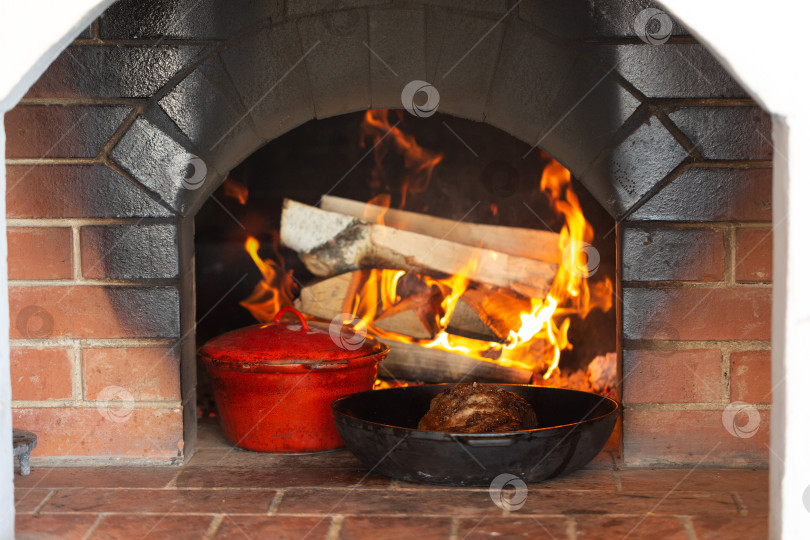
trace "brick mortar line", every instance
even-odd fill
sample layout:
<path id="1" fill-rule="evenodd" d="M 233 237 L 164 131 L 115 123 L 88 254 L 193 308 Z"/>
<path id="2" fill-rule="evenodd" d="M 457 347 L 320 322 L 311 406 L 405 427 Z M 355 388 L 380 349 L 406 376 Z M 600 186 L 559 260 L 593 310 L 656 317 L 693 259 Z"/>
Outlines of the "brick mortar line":
<path id="1" fill-rule="evenodd" d="M 104 164 L 104 162 L 96 157 L 90 158 L 76 158 L 6 158 L 4 163 L 8 166 L 23 165 L 87 165 Z"/>
<path id="2" fill-rule="evenodd" d="M 625 340 L 624 351 L 657 351 L 719 349 L 724 352 L 763 351 L 771 351 L 771 341 L 749 341 L 741 340 L 719 341 L 685 341 L 641 340 Z"/>
<path id="3" fill-rule="evenodd" d="M 145 278 L 134 280 L 106 279 L 86 278 L 59 280 L 8 280 L 9 288 L 56 287 L 67 287 L 72 288 L 84 286 L 123 287 L 129 286 L 145 288 L 158 287 L 169 287 L 178 288 L 180 279 L 179 276 L 174 278 Z"/>
<path id="4" fill-rule="evenodd" d="M 760 229 L 773 230 L 773 221 L 768 221 L 766 222 L 731 222 L 736 232 L 742 229 Z"/>
<path id="5" fill-rule="evenodd" d="M 736 237 L 733 226 L 730 226 L 723 228 L 722 233 L 724 245 L 724 279 L 726 284 L 730 286 L 736 284 L 735 275 L 736 245 L 735 239 Z"/>
<path id="6" fill-rule="evenodd" d="M 584 38 L 580 40 L 583 43 L 594 45 L 635 45 L 643 47 L 648 44 L 636 36 L 599 36 L 592 38 Z M 688 34 L 682 35 L 673 35 L 667 38 L 666 44 L 660 45 L 665 47 L 671 44 L 679 44 L 702 45 L 695 37 Z M 534 26 L 531 22 L 525 19 L 520 19 Z"/>
<path id="7" fill-rule="evenodd" d="M 83 358 L 80 346 L 76 343 L 74 343 L 72 348 L 73 360 L 71 368 L 72 388 L 72 396 L 75 401 L 80 401 L 85 399 L 85 387 L 83 373 Z"/>
<path id="8" fill-rule="evenodd" d="M 177 457 L 173 456 L 162 458 L 145 459 L 124 455 L 115 455 L 102 458 L 90 456 L 59 456 L 31 457 L 31 463 L 41 467 L 67 469 L 81 467 L 113 467 L 146 469 L 147 468 L 161 467 L 169 469 L 177 466 Z M 85 488 L 55 488 L 60 490 L 79 489 L 104 489 L 102 488 Z M 131 489 L 129 488 L 114 488 L 118 489 Z"/>
<path id="9" fill-rule="evenodd" d="M 52 499 L 56 492 L 58 488 L 51 488 L 49 492 L 41 502 L 36 506 L 32 512 L 33 515 L 38 516 L 42 508 Z"/>
<path id="10" fill-rule="evenodd" d="M 72 276 L 73 280 L 78 280 L 82 278 L 81 261 L 80 227 L 74 223 L 70 225 L 71 232 Z"/>
<path id="11" fill-rule="evenodd" d="M 461 518 L 457 516 L 453 516 L 451 519 L 449 537 L 448 535 L 449 540 L 458 540 L 458 536 L 460 525 L 460 520 Z"/>
<path id="12" fill-rule="evenodd" d="M 593 518 L 595 514 L 584 511 L 577 513 L 527 513 L 521 509 L 520 514 L 512 513 L 508 516 L 514 519 L 527 520 L 534 518 L 573 518 L 579 517 L 586 518 Z M 600 514 L 596 517 L 616 517 L 635 518 L 644 516 L 681 518 L 684 514 L 654 512 L 648 513 L 612 513 L 606 514 Z M 491 511 L 483 508 L 480 512 L 468 515 L 420 513 L 419 516 L 438 518 L 474 519 Z M 347 512 L 341 514 L 347 517 L 407 517 L 413 517 L 413 514 L 391 513 L 353 513 Z M 290 517 L 320 517 L 331 515 L 326 513 L 281 513 L 275 515 Z M 721 494 L 728 492 L 719 491 L 712 493 Z M 255 514 L 237 514 L 232 515 L 257 515 Z M 501 518 L 501 516 L 492 515 L 491 517 Z M 209 512 L 203 515 L 210 515 Z"/>
<path id="13" fill-rule="evenodd" d="M 691 410 L 714 411 L 724 411 L 728 404 L 727 402 L 712 402 L 690 403 L 630 403 L 624 402 L 623 407 L 624 411 L 682 411 Z M 758 410 L 771 410 L 771 404 L 763 404 L 750 404 L 750 406 Z"/>
<path id="14" fill-rule="evenodd" d="M 731 372 L 730 365 L 731 351 L 722 351 L 721 358 L 721 366 L 723 377 L 722 396 L 723 400 L 729 403 L 731 402 L 730 395 L 730 390 Z"/>
<path id="15" fill-rule="evenodd" d="M 225 517 L 225 514 L 215 514 L 204 536 L 204 540 L 208 540 L 213 539 L 216 535 Z"/>
<path id="16" fill-rule="evenodd" d="M 163 487 L 136 486 L 128 487 L 89 487 L 85 486 L 44 488 L 20 488 L 24 489 L 56 489 L 66 491 L 92 490 L 117 491 L 125 490 L 136 491 L 210 491 L 214 492 L 235 490 L 257 492 L 276 492 L 274 499 L 281 493 L 285 494 L 291 491 L 310 490 L 334 491 L 339 490 L 353 491 L 350 486 L 309 486 L 275 487 L 182 487 L 167 485 Z M 488 494 L 488 488 L 484 488 L 449 486 L 443 487 L 437 485 L 432 487 L 411 488 L 407 491 L 420 492 L 436 492 L 473 493 Z M 561 492 L 569 493 L 573 492 L 587 494 L 596 492 L 605 493 L 615 493 L 616 489 L 579 489 L 557 488 L 544 488 L 534 492 L 548 494 L 553 494 Z M 716 490 L 678 490 L 682 493 L 703 495 L 731 493 L 727 490 L 720 489 Z M 621 494 L 641 494 L 666 492 L 668 488 L 652 489 L 621 490 Z M 638 468 L 634 467 L 615 472 L 643 470 L 655 473 L 657 470 L 684 471 L 684 467 L 646 468 Z M 752 471 L 751 467 L 725 468 L 714 466 L 699 469 L 731 471 Z M 363 492 L 377 492 L 386 493 L 383 488 L 361 488 Z M 267 512 L 258 514 L 264 516 L 291 514 L 289 513 L 271 513 Z M 528 488 L 531 492 L 533 487 L 543 485 L 543 482 L 536 484 L 528 484 Z M 188 470 L 188 466 L 178 467 L 178 474 Z M 510 517 L 521 517 L 515 513 L 510 513 Z M 66 469 L 71 467 L 62 467 Z"/>
<path id="17" fill-rule="evenodd" d="M 673 290 L 680 289 L 700 289 L 704 290 L 715 289 L 770 289 L 774 285 L 770 282 L 728 282 L 724 280 L 711 282 L 694 282 L 670 280 L 662 280 L 660 281 L 622 281 L 624 290 L 631 289 L 649 290 L 654 289 L 658 290 L 665 289 Z"/>
<path id="18" fill-rule="evenodd" d="M 623 223 L 625 229 L 662 230 L 689 230 L 693 229 L 704 230 L 723 230 L 728 227 L 736 227 L 742 229 L 773 229 L 773 221 L 741 221 L 737 220 L 715 221 L 680 221 L 670 220 L 650 221 L 645 219 L 641 220 L 636 220 L 628 218 Z"/>
<path id="19" fill-rule="evenodd" d="M 739 515 L 743 517 L 747 516 L 749 514 L 747 506 L 744 503 L 742 499 L 737 491 L 732 491 L 731 496 L 734 502 L 737 507 Z"/>
<path id="20" fill-rule="evenodd" d="M 89 509 L 84 510 L 49 511 L 44 514 L 57 515 L 64 515 L 87 514 L 104 516 L 123 515 L 166 516 L 211 516 L 221 514 L 221 511 L 183 511 L 171 512 L 149 511 L 114 512 L 96 512 Z M 528 513 L 521 511 L 519 516 L 512 512 L 511 517 L 515 519 L 527 520 L 534 518 L 563 518 L 574 517 L 593 518 L 595 514 L 586 512 L 570 514 L 554 513 Z M 644 516 L 679 518 L 684 517 L 684 514 L 654 512 L 650 513 L 612 513 L 606 514 L 600 514 L 596 517 L 603 517 L 608 518 L 613 517 L 636 518 Z M 478 513 L 466 514 L 462 515 L 456 514 L 446 514 L 420 513 L 418 517 L 472 519 L 487 514 L 491 510 L 483 509 Z M 412 518 L 415 514 L 391 513 L 340 513 L 344 517 L 374 517 L 397 518 Z M 275 515 L 286 517 L 328 517 L 334 515 L 325 513 L 281 513 Z M 266 514 L 251 512 L 226 512 L 224 516 L 244 516 L 267 517 Z M 713 492 L 719 494 L 724 492 Z M 734 516 L 737 514 L 728 514 Z"/>
<path id="21" fill-rule="evenodd" d="M 6 220 L 7 228 L 60 228 L 94 226 L 113 226 L 128 225 L 132 226 L 151 225 L 170 225 L 177 226 L 177 220 L 172 217 L 160 217 L 146 218 L 143 217 L 139 218 L 11 218 Z"/>
<path id="22" fill-rule="evenodd" d="M 137 118 L 143 114 L 151 101 L 151 97 L 149 100 L 133 108 L 122 121 L 118 127 L 104 144 L 97 154 L 96 158 L 103 161 L 107 164 L 110 160 L 110 154 L 114 148 L 121 140 L 127 132 L 131 129 Z"/>
<path id="23" fill-rule="evenodd" d="M 326 540 L 339 540 L 340 534 L 345 516 L 341 514 L 332 517 L 329 529 L 327 533 Z"/>
<path id="24" fill-rule="evenodd" d="M 180 475 L 184 472 L 184 468 L 182 467 L 181 466 L 169 481 L 164 487 L 164 489 L 166 489 L 177 488 L 176 483 Z"/>
<path id="25" fill-rule="evenodd" d="M 23 487 L 19 489 L 54 489 L 62 491 L 83 491 L 87 490 L 102 491 L 182 491 L 217 492 L 238 490 L 258 493 L 267 492 L 276 492 L 274 498 L 280 493 L 309 490 L 332 491 L 338 490 L 357 491 L 349 486 L 303 486 L 281 487 L 202 487 L 154 486 L 106 487 L 77 485 L 69 487 L 56 487 L 50 486 L 36 487 Z M 488 489 L 465 486 L 454 486 L 426 485 L 421 488 L 414 488 L 409 491 L 418 492 L 438 492 L 451 491 L 455 493 L 488 494 Z M 614 493 L 615 489 L 590 489 L 556 488 L 548 487 L 533 492 L 552 495 L 560 492 L 586 494 L 597 492 Z M 746 472 L 752 473 L 766 471 L 765 469 L 748 466 L 729 467 L 709 466 L 694 469 L 699 471 Z M 660 471 L 681 472 L 685 471 L 686 467 L 671 467 L 631 467 L 615 472 L 619 473 L 641 471 L 655 474 Z M 717 495 L 737 493 L 738 492 L 722 488 L 710 490 L 681 489 L 677 492 L 689 495 Z M 670 489 L 662 487 L 658 489 L 643 488 L 620 491 L 624 495 L 637 495 L 666 492 Z M 376 487 L 360 489 L 364 492 L 386 493 L 384 489 Z M 189 466 L 176 466 L 168 469 L 176 468 L 179 474 L 188 470 Z M 543 482 L 527 484 L 530 491 L 535 487 L 544 486 Z M 295 514 L 290 512 L 273 513 L 256 513 L 264 516 L 286 514 Z M 521 517 L 517 512 L 508 514 L 512 517 Z M 72 467 L 49 467 L 55 469 L 69 469 Z M 745 490 L 746 494 L 757 490 Z M 131 468 L 141 469 L 140 465 Z M 45 457 L 38 460 L 52 459 Z M 249 467 L 240 467 L 247 470 Z"/>
<path id="26" fill-rule="evenodd" d="M 680 518 L 684 529 L 686 532 L 688 540 L 698 540 L 697 534 L 696 534 L 692 520 L 692 515 L 687 515 Z"/>
<path id="27" fill-rule="evenodd" d="M 750 107 L 754 106 L 759 107 L 755 100 L 750 98 L 732 97 L 714 97 L 710 98 L 690 97 L 648 97 L 648 101 L 651 105 L 655 105 L 664 108 L 676 106 L 677 107 Z"/>
<path id="28" fill-rule="evenodd" d="M 17 105 L 28 106 L 34 106 L 41 105 L 48 106 L 53 105 L 60 106 L 127 106 L 136 107 L 148 103 L 148 98 L 107 97 L 97 96 L 81 96 L 77 97 L 34 97 L 22 98 Z"/>
<path id="29" fill-rule="evenodd" d="M 722 231 L 733 228 L 761 228 L 772 229 L 774 224 L 770 221 L 757 221 L 751 222 L 727 221 L 692 221 L 688 222 L 682 221 L 631 221 L 625 220 L 624 230 L 631 229 L 637 229 L 657 231 L 686 230 L 713 230 Z"/>
<path id="30" fill-rule="evenodd" d="M 286 492 L 286 488 L 281 488 L 276 492 L 265 514 L 269 516 L 277 515 L 277 511 L 280 504 Z"/>
<path id="31" fill-rule="evenodd" d="M 611 469 L 611 476 L 613 481 L 614 487 L 615 492 L 619 493 L 623 492 L 620 474 L 620 471 L 615 469 Z"/>
<path id="32" fill-rule="evenodd" d="M 177 344 L 177 338 L 88 338 L 90 339 L 78 338 L 74 339 L 68 338 L 61 338 L 59 339 L 10 339 L 10 343 L 11 347 L 25 348 L 34 348 L 57 347 L 61 348 L 70 347 L 76 344 L 83 348 L 145 348 L 152 347 L 171 348 Z"/>
<path id="33" fill-rule="evenodd" d="M 107 150 L 102 149 L 101 156 L 101 163 L 109 169 L 116 173 L 129 182 L 149 198 L 176 217 L 180 216 L 178 210 L 174 208 L 157 192 L 145 185 L 139 180 L 126 168 L 117 163 L 112 156 L 108 156 L 104 154 Z M 110 152 L 120 140 L 113 141 L 112 138 L 108 143 L 109 147 Z M 115 133 L 121 133 L 121 139 L 125 135 L 125 131 L 119 131 Z M 181 146 L 184 146 L 178 141 L 174 141 Z M 123 130 L 123 127 L 119 129 Z"/>
<path id="34" fill-rule="evenodd" d="M 732 226 L 728 228 L 725 234 L 728 242 L 728 246 L 726 256 L 727 272 L 726 276 L 730 284 L 737 284 L 736 273 L 738 255 L 737 257 L 737 235 L 736 228 Z"/>
<path id="35" fill-rule="evenodd" d="M 694 142 L 684 132 L 670 117 L 667 111 L 658 105 L 650 104 L 651 117 L 657 118 L 664 127 L 683 148 L 691 162 L 698 161 L 705 161 L 705 157 L 697 147 L 699 145 Z M 684 172 L 682 170 L 678 176 Z"/>
<path id="36" fill-rule="evenodd" d="M 741 169 L 773 169 L 773 161 L 765 159 L 719 159 L 706 158 L 690 162 L 686 168 L 718 168 Z"/>
<path id="37" fill-rule="evenodd" d="M 92 525 L 85 535 L 82 540 L 87 540 L 94 535 L 97 530 L 101 524 L 101 523 L 105 518 L 107 514 L 101 512 L 97 518 Z"/>
<path id="38" fill-rule="evenodd" d="M 568 540 L 577 540 L 577 523 L 574 517 L 566 515 L 565 519 L 566 525 L 566 531 Z"/>
<path id="39" fill-rule="evenodd" d="M 155 43 L 156 38 L 117 38 L 107 39 L 99 37 L 97 38 L 79 38 L 70 43 L 69 46 L 83 47 L 104 45 L 109 46 L 119 46 L 123 45 L 137 47 L 144 49 L 162 49 L 174 48 L 183 46 L 194 47 L 216 45 L 223 43 L 223 39 L 214 38 L 208 39 L 197 39 L 193 40 L 182 38 L 170 38 L 164 36 L 160 38 L 160 43 Z M 282 21 L 273 21 L 277 23 Z"/>
<path id="40" fill-rule="evenodd" d="M 84 408 L 88 409 L 95 408 L 102 405 L 113 406 L 120 406 L 121 400 L 103 401 L 79 400 L 12 400 L 11 403 L 12 408 Z M 134 409 L 164 409 L 166 410 L 177 409 L 181 407 L 180 401 L 135 401 L 131 403 Z"/>

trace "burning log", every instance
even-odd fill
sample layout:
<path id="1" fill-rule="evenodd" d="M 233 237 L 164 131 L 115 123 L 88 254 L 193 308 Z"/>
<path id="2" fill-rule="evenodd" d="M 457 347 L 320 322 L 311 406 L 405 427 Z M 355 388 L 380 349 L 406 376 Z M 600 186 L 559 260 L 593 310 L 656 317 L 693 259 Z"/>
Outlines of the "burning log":
<path id="1" fill-rule="evenodd" d="M 532 376 L 532 370 L 496 361 L 487 361 L 435 348 L 420 348 L 415 350 L 413 345 L 396 341 L 378 338 L 390 347 L 390 352 L 384 361 L 379 364 L 379 377 L 411 380 L 415 377 L 425 382 L 491 382 L 530 383 Z"/>
<path id="2" fill-rule="evenodd" d="M 532 309 L 530 300 L 503 290 L 497 290 L 484 286 L 479 286 L 465 291 L 460 300 L 459 304 L 475 314 L 485 326 L 491 330 L 498 338 L 505 340 L 509 335 L 510 331 L 515 331 L 521 327 L 520 313 L 527 313 Z"/>
<path id="3" fill-rule="evenodd" d="M 551 232 L 532 229 L 463 222 L 410 212 L 327 195 L 322 198 L 320 205 L 321 209 L 350 216 L 369 222 L 375 222 L 395 229 L 404 230 L 468 246 L 550 263 L 558 264 L 560 260 L 559 234 Z"/>
<path id="4" fill-rule="evenodd" d="M 294 305 L 300 311 L 309 315 L 331 321 L 335 316 L 346 312 L 343 305 L 353 277 L 351 272 L 316 282 L 301 289 L 299 298 L 296 299 Z"/>
<path id="5" fill-rule="evenodd" d="M 492 330 L 484 321 L 477 311 L 466 302 L 463 296 L 457 302 L 448 322 L 447 332 L 451 334 L 466 336 L 480 340 L 491 341 L 500 341 L 501 337 Z"/>
<path id="6" fill-rule="evenodd" d="M 341 275 L 317 282 L 302 289 L 299 298 L 295 300 L 295 307 L 300 311 L 309 315 L 330 321 L 339 314 L 352 313 L 348 291 L 353 289 L 352 282 L 360 272 L 341 274 Z M 417 339 L 430 339 L 434 336 L 430 326 L 420 312 L 419 308 L 427 304 L 424 295 L 416 295 L 405 299 L 390 309 L 379 315 L 373 324 L 383 330 L 397 333 Z"/>
<path id="7" fill-rule="evenodd" d="M 435 321 L 434 303 L 427 292 L 416 292 L 377 316 L 373 324 L 383 330 L 397 333 L 419 339 L 434 339 L 438 330 L 431 322 Z M 318 318 L 329 320 L 342 313 L 352 313 L 350 298 L 347 304 L 347 297 L 353 280 L 359 272 L 343 274 L 319 281 L 301 289 L 299 298 L 295 299 L 295 306 L 299 311 Z M 497 341 L 501 338 L 485 324 L 476 310 L 467 305 L 462 298 L 458 303 L 449 322 L 447 331 L 454 334 L 465 335 L 488 341 Z"/>
<path id="8" fill-rule="evenodd" d="M 557 264 L 527 258 L 475 247 L 378 224 L 371 224 L 351 216 L 326 211 L 289 200 L 284 201 L 281 230 L 281 243 L 298 252 L 301 259 L 313 274 L 326 277 L 364 268 L 383 268 L 407 270 L 429 275 L 457 273 L 472 281 L 511 290 L 528 297 L 543 298 L 550 288 L 557 271 Z"/>
<path id="9" fill-rule="evenodd" d="M 397 333 L 419 339 L 429 339 L 434 337 L 435 333 L 432 323 L 435 318 L 430 311 L 430 294 L 425 293 L 407 297 L 377 316 L 373 323 L 377 327 L 385 331 Z"/>
<path id="10" fill-rule="evenodd" d="M 432 333 L 415 311 L 411 310 L 403 310 L 387 317 L 384 313 L 381 317 L 375 320 L 373 324 L 377 327 L 385 331 L 401 334 L 419 339 L 431 339 Z"/>

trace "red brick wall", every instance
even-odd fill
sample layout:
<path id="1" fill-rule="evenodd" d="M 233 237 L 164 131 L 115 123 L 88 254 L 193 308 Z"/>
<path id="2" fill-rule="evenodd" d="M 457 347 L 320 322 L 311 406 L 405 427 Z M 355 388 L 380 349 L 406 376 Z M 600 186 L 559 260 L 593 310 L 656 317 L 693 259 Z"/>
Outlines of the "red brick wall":
<path id="1" fill-rule="evenodd" d="M 656 220 L 650 209 L 641 212 L 645 220 L 629 221 L 622 226 L 623 337 L 624 460 L 627 465 L 674 465 L 693 464 L 731 466 L 766 465 L 769 457 L 767 448 L 771 394 L 770 374 L 771 274 L 770 172 L 764 163 L 748 164 L 765 167 L 753 170 L 694 168 L 685 181 L 674 181 L 665 197 L 653 198 L 648 204 L 655 209 L 665 206 L 669 214 Z M 726 183 L 733 190 L 719 206 L 701 209 L 690 192 L 695 178 Z"/>
<path id="2" fill-rule="evenodd" d="M 14 427 L 32 430 L 40 436 L 34 457 L 173 460 L 179 457 L 183 447 L 178 345 L 180 334 L 175 218 L 122 177 L 102 164 L 67 156 L 58 159 L 30 158 L 22 141 L 42 126 L 10 116 L 5 122 L 9 134 L 8 161 L 8 222 L 11 329 L 11 372 Z"/>
<path id="3" fill-rule="evenodd" d="M 620 223 L 624 415 L 624 459 L 630 465 L 691 464 L 745 465 L 766 463 L 770 321 L 770 154 L 768 118 L 698 42 L 677 28 L 677 39 L 658 47 L 641 42 L 633 31 L 635 11 L 616 7 L 614 15 L 580 27 L 566 9 L 554 17 L 526 2 L 502 19 L 504 5 L 466 6 L 463 10 L 418 3 L 392 14 L 385 6 L 358 9 L 340 31 L 310 5 L 287 3 L 283 14 L 266 1 L 235 11 L 228 2 L 215 2 L 189 25 L 173 24 L 189 10 L 141 18 L 119 1 L 52 64 L 17 107 L 5 116 L 14 425 L 41 433 L 35 456 L 174 459 L 183 447 L 181 412 L 193 428 L 193 392 L 181 393 L 178 366 L 192 389 L 194 373 L 194 292 L 190 220 L 226 172 L 257 147 L 305 121 L 372 107 L 400 107 L 403 80 L 434 80 L 441 93 L 441 111 L 494 124 L 531 145 L 538 144 L 566 164 Z M 750 404 L 760 420 L 753 437 L 734 436 L 735 412 L 744 429 L 746 413 L 727 408 L 736 400 Z M 207 173 L 205 187 L 181 182 L 191 164 Z M 388 58 L 402 77 L 392 77 L 377 58 Z"/>

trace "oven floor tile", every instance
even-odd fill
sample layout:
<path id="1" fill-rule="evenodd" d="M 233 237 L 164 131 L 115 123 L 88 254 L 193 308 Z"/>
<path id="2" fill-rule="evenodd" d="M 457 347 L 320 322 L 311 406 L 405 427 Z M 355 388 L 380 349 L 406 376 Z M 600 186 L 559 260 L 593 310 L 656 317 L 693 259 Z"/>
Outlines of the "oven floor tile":
<path id="1" fill-rule="evenodd" d="M 714 539 L 767 538 L 768 470 L 716 469 L 623 469 L 614 465 L 612 456 L 605 453 L 598 466 L 586 468 L 564 477 L 528 486 L 524 503 L 517 505 L 512 493 L 494 499 L 519 506 L 510 512 L 496 505 L 487 487 L 463 488 L 406 483 L 369 472 L 346 450 L 307 455 L 271 455 L 234 449 L 225 442 L 215 423 L 202 422 L 201 447 L 185 467 L 48 467 L 34 463 L 30 477 L 15 476 L 18 539 L 202 538 L 207 539 L 253 538 L 339 540 L 410 538 L 420 540 L 494 538 L 552 538 L 562 540 L 664 538 L 699 540 Z"/>

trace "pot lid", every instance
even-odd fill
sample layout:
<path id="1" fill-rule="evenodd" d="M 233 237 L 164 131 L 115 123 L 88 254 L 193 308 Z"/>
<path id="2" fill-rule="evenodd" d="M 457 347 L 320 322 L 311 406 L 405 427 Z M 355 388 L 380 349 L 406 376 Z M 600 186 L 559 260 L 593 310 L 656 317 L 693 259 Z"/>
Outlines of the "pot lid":
<path id="1" fill-rule="evenodd" d="M 306 321 L 300 312 L 291 307 L 284 307 L 275 316 L 273 322 L 258 324 L 228 332 L 212 339 L 198 350 L 202 356 L 215 360 L 217 364 L 230 363 L 245 365 L 252 364 L 266 364 L 283 365 L 308 364 L 312 366 L 334 363 L 341 363 L 378 354 L 386 350 L 386 346 L 369 337 L 363 332 L 355 332 L 351 326 Z M 298 317 L 297 321 L 280 321 L 288 311 Z"/>

